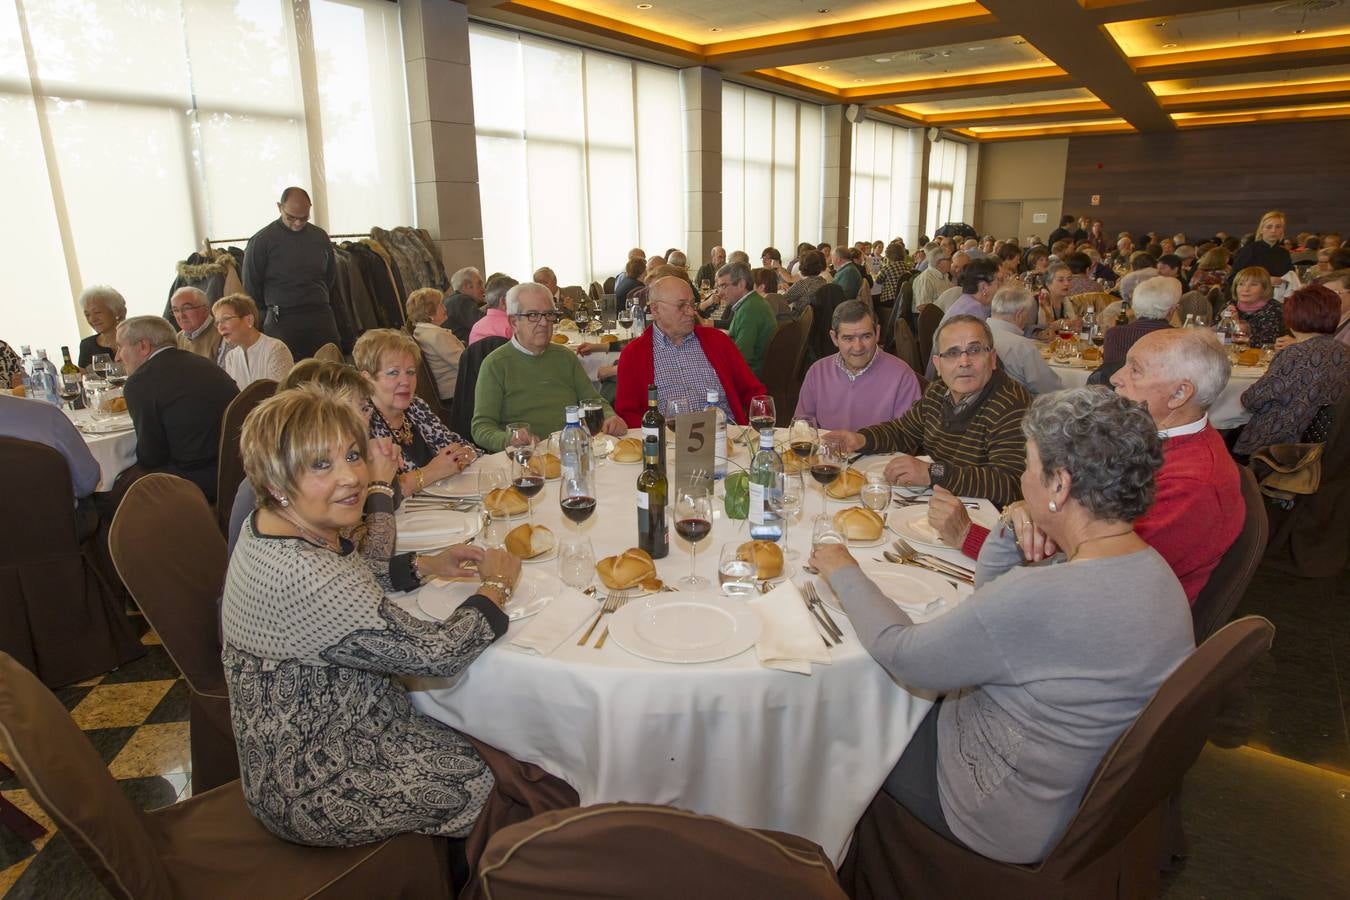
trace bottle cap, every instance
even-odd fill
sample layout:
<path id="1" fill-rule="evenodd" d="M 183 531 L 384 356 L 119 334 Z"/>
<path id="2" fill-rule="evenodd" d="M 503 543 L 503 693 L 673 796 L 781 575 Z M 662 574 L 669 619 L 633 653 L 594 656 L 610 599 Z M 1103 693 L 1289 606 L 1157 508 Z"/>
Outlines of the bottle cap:
<path id="1" fill-rule="evenodd" d="M 760 449 L 770 449 L 773 447 L 774 433 L 772 428 L 764 428 L 760 430 Z"/>
<path id="2" fill-rule="evenodd" d="M 715 390 L 709 390 L 706 395 L 707 403 L 714 404 L 718 402 L 720 397 L 719 392 Z"/>
<path id="3" fill-rule="evenodd" d="M 578 423 L 580 418 L 579 410 L 578 406 L 573 405 L 565 407 L 565 421 L 570 424 Z"/>

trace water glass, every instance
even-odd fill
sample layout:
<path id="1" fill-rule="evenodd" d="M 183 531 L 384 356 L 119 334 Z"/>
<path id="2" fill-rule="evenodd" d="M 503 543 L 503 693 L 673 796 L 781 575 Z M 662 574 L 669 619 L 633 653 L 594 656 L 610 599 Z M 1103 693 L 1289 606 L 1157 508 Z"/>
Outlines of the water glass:
<path id="1" fill-rule="evenodd" d="M 891 487 L 884 479 L 884 474 L 880 472 L 868 472 L 867 480 L 860 490 L 860 499 L 863 506 L 879 513 L 886 509 L 890 502 L 892 494 Z"/>
<path id="2" fill-rule="evenodd" d="M 92 355 L 91 366 L 91 371 L 101 378 L 105 376 L 112 363 L 112 355 L 105 353 L 101 353 Z"/>
<path id="3" fill-rule="evenodd" d="M 778 514 L 782 523 L 782 533 L 781 542 L 784 558 L 788 560 L 800 559 L 800 553 L 790 546 L 788 539 L 790 522 L 802 511 L 805 491 L 804 481 L 801 472 L 785 472 L 779 476 L 779 490 L 772 494 L 773 511 Z"/>
<path id="4" fill-rule="evenodd" d="M 834 527 L 833 517 L 826 514 L 820 514 L 813 520 L 812 543 L 813 551 L 824 545 L 831 544 L 846 544 L 844 536 Z"/>
<path id="5" fill-rule="evenodd" d="M 511 528 L 507 517 L 503 515 L 494 516 L 489 512 L 483 511 L 483 525 L 479 537 L 482 544 L 486 549 L 503 549 L 505 539 Z"/>
<path id="6" fill-rule="evenodd" d="M 724 544 L 720 551 L 718 572 L 720 587 L 723 594 L 736 597 L 744 597 L 754 595 L 757 587 L 757 569 L 752 561 L 739 558 L 740 542 L 731 541 Z"/>
<path id="7" fill-rule="evenodd" d="M 593 548 L 589 538 L 570 535 L 560 544 L 559 555 L 559 573 L 564 583 L 577 590 L 584 590 L 589 586 L 593 578 L 595 561 Z"/>

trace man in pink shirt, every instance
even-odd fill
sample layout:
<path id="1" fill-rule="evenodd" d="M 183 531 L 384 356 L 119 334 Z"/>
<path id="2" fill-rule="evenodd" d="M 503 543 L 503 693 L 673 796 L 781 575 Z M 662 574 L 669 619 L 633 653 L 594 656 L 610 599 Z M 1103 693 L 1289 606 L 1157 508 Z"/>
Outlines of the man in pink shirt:
<path id="1" fill-rule="evenodd" d="M 907 364 L 879 348 L 879 326 L 869 305 L 855 299 L 836 306 L 829 336 L 840 352 L 814 362 L 803 380 L 795 415 L 813 416 L 822 430 L 856 431 L 864 427 L 899 419 L 922 395 L 917 376 Z"/>
<path id="2" fill-rule="evenodd" d="M 505 298 L 508 291 L 519 283 L 513 277 L 499 274 L 490 278 L 485 286 L 484 301 L 484 309 L 485 315 L 472 326 L 467 344 L 472 344 L 482 338 L 492 336 L 500 336 L 509 340 L 513 334 L 513 329 L 509 321 L 505 306 Z"/>

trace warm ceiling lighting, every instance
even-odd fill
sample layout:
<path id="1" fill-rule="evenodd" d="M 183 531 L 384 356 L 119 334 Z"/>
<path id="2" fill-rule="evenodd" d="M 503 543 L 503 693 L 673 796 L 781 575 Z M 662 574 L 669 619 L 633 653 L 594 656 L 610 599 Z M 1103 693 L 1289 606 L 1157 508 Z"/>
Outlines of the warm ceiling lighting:
<path id="1" fill-rule="evenodd" d="M 1161 45 L 1163 49 L 1172 49 L 1178 47 L 1178 44 L 1175 42 L 1168 42 Z"/>
<path id="2" fill-rule="evenodd" d="M 640 3 L 636 5 L 636 9 L 643 10 L 648 10 L 652 8 L 652 4 L 648 3 Z"/>
<path id="3" fill-rule="evenodd" d="M 879 58 L 875 58 L 873 61 L 879 64 L 891 63 L 892 59 L 891 57 L 881 57 Z"/>
<path id="4" fill-rule="evenodd" d="M 816 67 L 820 70 L 827 70 L 831 68 L 829 65 L 820 65 Z"/>
<path id="5" fill-rule="evenodd" d="M 718 27 L 710 27 L 709 31 L 714 33 L 719 32 L 722 30 Z"/>

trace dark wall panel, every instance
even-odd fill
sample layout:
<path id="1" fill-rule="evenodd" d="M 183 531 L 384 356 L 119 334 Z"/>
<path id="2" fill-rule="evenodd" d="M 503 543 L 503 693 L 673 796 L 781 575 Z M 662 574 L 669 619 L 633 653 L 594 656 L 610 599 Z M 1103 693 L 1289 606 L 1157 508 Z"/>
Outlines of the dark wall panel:
<path id="1" fill-rule="evenodd" d="M 1173 132 L 1075 137 L 1069 141 L 1063 213 L 1101 218 L 1108 236 L 1120 231 L 1171 233 L 1181 231 L 1192 237 L 1222 231 L 1239 236 L 1254 230 L 1263 212 L 1272 208 L 1287 212 L 1289 232 L 1335 230 L 1350 233 L 1350 179 L 1345 162 L 1350 143 L 1350 121 L 1187 129 Z M 1091 195 L 1100 195 L 1100 206 L 1090 206 Z"/>

